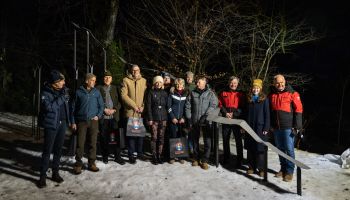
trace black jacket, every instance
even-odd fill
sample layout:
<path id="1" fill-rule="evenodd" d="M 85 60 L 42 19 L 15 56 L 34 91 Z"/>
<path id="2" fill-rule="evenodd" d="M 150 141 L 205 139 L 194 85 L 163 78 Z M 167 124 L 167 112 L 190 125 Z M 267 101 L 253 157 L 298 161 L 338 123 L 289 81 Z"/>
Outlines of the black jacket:
<path id="1" fill-rule="evenodd" d="M 168 120 L 167 109 L 167 104 L 168 96 L 167 92 L 162 89 L 151 89 L 148 94 L 147 99 L 147 112 L 148 120 L 151 121 L 166 121 Z"/>

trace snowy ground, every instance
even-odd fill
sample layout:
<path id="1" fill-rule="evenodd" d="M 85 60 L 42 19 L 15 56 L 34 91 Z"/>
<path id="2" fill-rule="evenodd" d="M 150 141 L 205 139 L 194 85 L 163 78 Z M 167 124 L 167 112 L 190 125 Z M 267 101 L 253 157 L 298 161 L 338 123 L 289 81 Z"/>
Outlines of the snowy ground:
<path id="1" fill-rule="evenodd" d="M 311 170 L 302 170 L 302 179 L 303 197 L 296 195 L 296 177 L 290 184 L 272 176 L 279 169 L 278 156 L 269 150 L 269 167 L 270 171 L 267 184 L 257 175 L 246 175 L 244 170 L 237 170 L 230 166 L 211 166 L 206 172 L 199 167 L 192 167 L 188 161 L 184 164 L 176 163 L 172 165 L 167 163 L 156 166 L 146 161 L 138 161 L 136 165 L 128 164 L 121 166 L 111 160 L 108 164 L 97 162 L 100 172 L 94 173 L 86 170 L 80 175 L 72 175 L 72 166 L 75 160 L 71 157 L 62 157 L 63 162 L 61 174 L 65 181 L 61 185 L 48 180 L 48 188 L 38 189 L 34 183 L 37 179 L 41 152 L 41 141 L 35 141 L 30 136 L 31 118 L 7 113 L 0 113 L 0 199 L 24 199 L 28 200 L 53 199 L 171 199 L 282 199 L 346 199 L 350 200 L 350 169 L 341 169 L 339 164 L 329 161 L 325 156 L 296 150 L 296 158 L 311 167 Z M 233 143 L 231 152 L 235 150 Z M 47 175 L 51 177 L 51 171 Z"/>

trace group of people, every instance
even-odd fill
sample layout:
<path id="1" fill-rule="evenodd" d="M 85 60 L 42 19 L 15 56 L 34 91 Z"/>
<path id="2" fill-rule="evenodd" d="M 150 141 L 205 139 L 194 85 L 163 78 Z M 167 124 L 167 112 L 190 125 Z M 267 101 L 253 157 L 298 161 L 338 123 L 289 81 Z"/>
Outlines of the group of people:
<path id="1" fill-rule="evenodd" d="M 294 132 L 301 130 L 302 105 L 299 94 L 286 84 L 284 76 L 279 74 L 274 77 L 273 88 L 269 95 L 263 93 L 263 82 L 260 78 L 253 80 L 251 87 L 247 93 L 238 90 L 239 78 L 234 76 L 230 77 L 226 88 L 217 95 L 208 85 L 206 76 L 196 76 L 191 72 L 187 72 L 186 82 L 183 78 L 174 78 L 172 83 L 170 75 L 166 73 L 153 78 L 152 86 L 147 89 L 147 80 L 142 77 L 139 65 L 132 65 L 128 71 L 129 73 L 122 81 L 120 90 L 112 84 L 112 74 L 108 71 L 104 72 L 103 85 L 95 87 L 96 77 L 93 73 L 86 74 L 84 84 L 76 90 L 73 98 L 70 97 L 68 90 L 65 86 L 65 77 L 57 70 L 50 71 L 48 82 L 44 85 L 41 96 L 40 123 L 44 130 L 44 143 L 38 187 L 46 187 L 46 173 L 49 166 L 50 154 L 54 153 L 52 165 L 52 180 L 59 183 L 63 182 L 63 178 L 59 174 L 59 167 L 62 147 L 66 130 L 69 127 L 77 133 L 76 161 L 73 170 L 76 175 L 82 173 L 85 144 L 87 142 L 87 169 L 93 172 L 100 171 L 96 164 L 96 147 L 98 137 L 104 164 L 108 162 L 110 133 L 118 129 L 118 124 L 128 125 L 124 123 L 117 123 L 123 119 L 126 123 L 128 118 L 139 118 L 143 117 L 151 132 L 151 162 L 156 165 L 164 162 L 166 157 L 170 164 L 179 161 L 182 165 L 185 161 L 181 158 L 177 159 L 168 157 L 165 149 L 167 148 L 165 138 L 178 138 L 183 136 L 184 128 L 186 128 L 192 166 L 198 166 L 207 171 L 211 150 L 211 133 L 209 129 L 207 118 L 215 109 L 220 108 L 221 116 L 232 119 L 244 119 L 263 140 L 267 141 L 269 131 L 273 134 L 276 147 L 294 159 Z M 239 126 L 222 124 L 222 131 L 224 155 L 223 164 L 228 163 L 232 160 L 230 150 L 230 136 L 232 132 L 235 138 L 237 151 L 236 166 L 241 168 L 243 159 L 243 145 L 247 150 L 248 174 L 258 173 L 260 176 L 264 176 L 263 166 L 264 162 L 264 146 L 258 143 L 246 133 Z M 144 160 L 143 143 L 144 138 L 127 136 L 127 146 L 129 163 L 135 164 L 137 159 Z M 281 177 L 288 182 L 293 179 L 294 164 L 280 156 L 281 170 L 274 176 Z M 113 152 L 115 161 L 122 165 L 126 163 L 120 156 L 120 146 L 114 145 Z M 200 154 L 199 139 L 203 134 L 204 152 Z M 242 135 L 244 135 L 244 146 L 242 140 Z"/>

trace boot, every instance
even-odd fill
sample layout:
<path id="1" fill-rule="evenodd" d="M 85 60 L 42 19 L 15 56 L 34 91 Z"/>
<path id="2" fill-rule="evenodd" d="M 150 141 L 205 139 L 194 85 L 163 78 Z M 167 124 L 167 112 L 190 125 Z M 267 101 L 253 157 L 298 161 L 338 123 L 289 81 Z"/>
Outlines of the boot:
<path id="1" fill-rule="evenodd" d="M 136 160 L 134 156 L 129 156 L 129 163 L 132 164 L 136 164 Z"/>
<path id="2" fill-rule="evenodd" d="M 88 170 L 92 171 L 93 172 L 98 172 L 99 170 L 99 169 L 96 165 L 94 161 L 90 162 L 89 162 L 88 166 Z"/>
<path id="3" fill-rule="evenodd" d="M 53 172 L 52 177 L 52 181 L 59 183 L 62 183 L 64 181 L 62 177 L 59 175 L 58 171 L 54 171 L 56 172 Z"/>
<path id="4" fill-rule="evenodd" d="M 77 162 L 76 162 L 74 166 L 73 170 L 76 175 L 81 174 L 82 170 L 82 164 Z"/>
<path id="5" fill-rule="evenodd" d="M 104 164 L 107 164 L 108 162 L 108 156 L 103 156 L 103 158 L 102 159 Z"/>
<path id="6" fill-rule="evenodd" d="M 158 159 L 158 163 L 161 164 L 163 164 L 163 160 L 160 154 L 158 154 L 157 159 Z"/>
<path id="7" fill-rule="evenodd" d="M 202 162 L 201 164 L 201 168 L 205 170 L 208 170 L 209 166 L 207 162 Z"/>
<path id="8" fill-rule="evenodd" d="M 120 154 L 116 154 L 115 157 L 114 161 L 121 165 L 124 165 L 125 163 L 125 161 L 121 158 Z"/>
<path id="9" fill-rule="evenodd" d="M 156 155 L 154 154 L 152 155 L 152 159 L 151 163 L 155 165 L 158 165 L 158 159 Z"/>
<path id="10" fill-rule="evenodd" d="M 42 175 L 41 177 L 40 175 L 40 178 L 37 183 L 38 188 L 43 188 L 47 186 L 46 181 L 46 175 Z"/>
<path id="11" fill-rule="evenodd" d="M 275 174 L 275 177 L 279 178 L 280 177 L 284 177 L 284 173 L 281 171 L 279 171 L 279 172 Z"/>
<path id="12" fill-rule="evenodd" d="M 291 182 L 293 178 L 293 174 L 285 174 L 285 176 L 283 176 L 283 181 L 287 182 Z"/>

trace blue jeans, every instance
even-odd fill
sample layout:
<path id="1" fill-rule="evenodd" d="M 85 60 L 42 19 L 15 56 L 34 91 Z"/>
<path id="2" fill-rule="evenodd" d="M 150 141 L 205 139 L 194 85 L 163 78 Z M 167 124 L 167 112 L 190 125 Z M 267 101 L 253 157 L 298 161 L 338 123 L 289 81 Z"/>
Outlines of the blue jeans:
<path id="1" fill-rule="evenodd" d="M 57 129 L 44 129 L 44 138 L 43 151 L 41 160 L 40 175 L 42 176 L 46 176 L 46 173 L 49 167 L 50 155 L 52 151 L 53 154 L 52 172 L 58 172 L 59 168 L 60 160 L 62 152 L 62 147 L 64 142 L 65 134 L 67 126 L 65 121 L 61 121 Z"/>
<path id="2" fill-rule="evenodd" d="M 277 148 L 291 157 L 295 159 L 294 146 L 294 134 L 292 131 L 292 129 L 287 129 L 283 130 L 275 130 L 274 133 L 274 137 L 275 143 Z M 295 166 L 294 163 L 293 163 L 286 159 L 280 156 L 279 157 L 281 167 L 281 171 L 288 174 L 293 174 Z"/>

